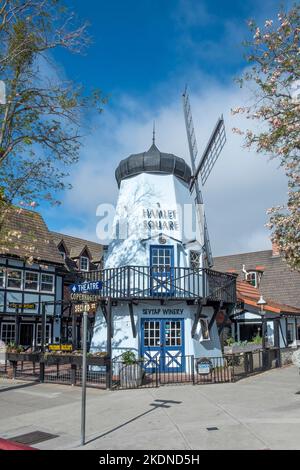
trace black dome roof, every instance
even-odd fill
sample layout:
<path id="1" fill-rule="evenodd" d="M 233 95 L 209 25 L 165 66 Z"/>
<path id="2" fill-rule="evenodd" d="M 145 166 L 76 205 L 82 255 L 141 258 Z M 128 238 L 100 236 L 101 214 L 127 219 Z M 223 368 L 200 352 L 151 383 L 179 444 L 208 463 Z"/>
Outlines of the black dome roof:
<path id="1" fill-rule="evenodd" d="M 189 166 L 185 161 L 185 160 L 172 154 L 160 152 L 154 143 L 153 143 L 149 150 L 145 152 L 137 154 L 133 154 L 120 162 L 115 172 L 116 179 L 119 187 L 122 180 L 142 173 L 150 173 L 173 174 L 178 178 L 188 183 L 190 182 L 191 174 L 191 170 Z"/>

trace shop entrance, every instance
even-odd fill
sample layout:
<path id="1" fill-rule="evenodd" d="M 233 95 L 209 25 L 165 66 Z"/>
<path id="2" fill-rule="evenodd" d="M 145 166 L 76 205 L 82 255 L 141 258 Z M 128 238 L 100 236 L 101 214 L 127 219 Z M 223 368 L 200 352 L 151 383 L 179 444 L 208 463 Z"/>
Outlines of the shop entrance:
<path id="1" fill-rule="evenodd" d="M 142 330 L 141 339 L 141 354 L 145 361 L 145 366 L 147 370 L 155 369 L 157 364 L 159 365 L 159 370 L 162 372 L 184 372 L 184 366 L 185 362 L 183 357 L 184 355 L 184 319 L 142 319 L 141 330 Z"/>
<path id="2" fill-rule="evenodd" d="M 34 324 L 30 323 L 21 323 L 20 326 L 20 337 L 19 344 L 25 347 L 31 346 L 33 345 L 34 331 Z"/>

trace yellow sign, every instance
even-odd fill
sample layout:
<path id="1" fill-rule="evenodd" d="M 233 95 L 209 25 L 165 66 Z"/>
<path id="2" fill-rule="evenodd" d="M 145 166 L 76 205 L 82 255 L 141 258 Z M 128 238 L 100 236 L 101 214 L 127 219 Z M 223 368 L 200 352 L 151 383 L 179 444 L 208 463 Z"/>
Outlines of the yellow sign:
<path id="1" fill-rule="evenodd" d="M 73 349 L 72 344 L 50 344 L 49 346 L 48 344 L 48 349 L 51 351 L 72 351 Z"/>
<path id="2" fill-rule="evenodd" d="M 34 303 L 23 303 L 25 304 L 19 303 L 15 303 L 9 302 L 9 308 L 13 308 L 28 309 L 35 310 L 36 308 L 36 304 Z"/>
<path id="3" fill-rule="evenodd" d="M 82 303 L 84 304 L 80 304 L 74 305 L 74 309 L 75 313 L 83 313 L 84 311 L 89 312 L 95 312 L 97 309 L 97 303 Z"/>
<path id="4" fill-rule="evenodd" d="M 92 302 L 95 302 L 102 299 L 104 298 L 99 295 L 93 294 L 85 294 L 71 293 L 71 295 L 70 296 L 72 301 Z"/>

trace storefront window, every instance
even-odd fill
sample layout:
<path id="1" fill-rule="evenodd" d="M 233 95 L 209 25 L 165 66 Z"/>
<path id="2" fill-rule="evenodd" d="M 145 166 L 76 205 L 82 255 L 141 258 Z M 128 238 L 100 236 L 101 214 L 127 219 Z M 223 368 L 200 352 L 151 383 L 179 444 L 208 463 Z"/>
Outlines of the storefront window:
<path id="1" fill-rule="evenodd" d="M 25 272 L 25 289 L 28 290 L 38 290 L 39 278 L 38 273 L 29 272 Z"/>
<path id="2" fill-rule="evenodd" d="M 0 287 L 4 287 L 5 285 L 5 273 L 4 268 L 0 268 Z"/>
<path id="3" fill-rule="evenodd" d="M 46 324 L 45 341 L 48 345 L 49 344 L 51 335 L 50 336 L 51 331 L 51 327 L 50 324 Z M 38 345 L 42 344 L 41 343 L 41 324 L 37 324 L 37 335 L 36 340 Z"/>
<path id="4" fill-rule="evenodd" d="M 7 269 L 7 286 L 8 288 L 21 289 L 22 287 L 22 272 L 21 270 Z"/>
<path id="5" fill-rule="evenodd" d="M 2 323 L 1 334 L 1 340 L 5 342 L 7 344 L 15 341 L 15 324 L 13 323 Z"/>
<path id="6" fill-rule="evenodd" d="M 44 292 L 53 292 L 54 290 L 54 277 L 53 275 L 45 274 L 41 274 L 41 285 L 40 290 Z"/>

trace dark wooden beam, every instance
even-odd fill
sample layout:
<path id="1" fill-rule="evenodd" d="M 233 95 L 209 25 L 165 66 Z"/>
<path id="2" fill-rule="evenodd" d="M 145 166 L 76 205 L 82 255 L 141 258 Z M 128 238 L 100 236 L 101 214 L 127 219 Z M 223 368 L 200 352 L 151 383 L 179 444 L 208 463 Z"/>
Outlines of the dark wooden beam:
<path id="1" fill-rule="evenodd" d="M 107 314 L 106 310 L 105 305 L 101 304 L 101 309 L 106 322 L 107 324 Z"/>
<path id="2" fill-rule="evenodd" d="M 206 303 L 204 300 L 200 301 L 197 307 L 197 311 L 195 315 L 194 321 L 192 326 L 191 333 L 192 338 L 194 337 L 197 326 L 198 323 L 200 318 L 207 318 L 206 316 L 201 313 L 203 308 Z"/>
<path id="3" fill-rule="evenodd" d="M 220 308 L 221 302 L 218 302 L 213 305 L 214 311 L 213 315 L 209 323 L 208 327 L 209 331 L 210 331 L 215 320 L 218 312 L 219 312 Z"/>
<path id="4" fill-rule="evenodd" d="M 133 310 L 133 306 L 132 302 L 129 302 L 128 307 L 129 305 L 129 310 L 130 316 L 132 330 L 133 336 L 135 339 L 137 335 L 136 325 L 135 324 Z"/>
<path id="5" fill-rule="evenodd" d="M 219 330 L 218 331 L 220 336 L 225 326 L 226 322 L 226 321 L 230 320 L 231 322 L 230 316 L 233 310 L 234 310 L 235 304 L 229 304 L 226 309 L 225 317 L 223 322 L 220 326 Z"/>

